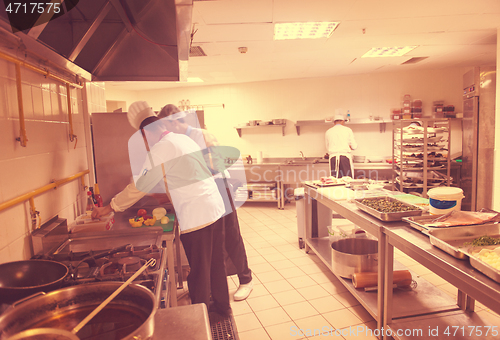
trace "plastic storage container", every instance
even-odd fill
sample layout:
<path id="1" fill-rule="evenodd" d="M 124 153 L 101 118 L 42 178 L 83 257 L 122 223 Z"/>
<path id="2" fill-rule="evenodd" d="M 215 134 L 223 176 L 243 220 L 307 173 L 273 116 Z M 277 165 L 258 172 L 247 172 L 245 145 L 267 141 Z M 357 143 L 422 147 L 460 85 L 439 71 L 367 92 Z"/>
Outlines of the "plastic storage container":
<path id="1" fill-rule="evenodd" d="M 461 210 L 461 202 L 464 197 L 462 188 L 452 187 L 438 187 L 430 189 L 427 193 L 429 197 L 430 208 L 429 211 L 432 214 L 445 214 L 453 210 Z"/>

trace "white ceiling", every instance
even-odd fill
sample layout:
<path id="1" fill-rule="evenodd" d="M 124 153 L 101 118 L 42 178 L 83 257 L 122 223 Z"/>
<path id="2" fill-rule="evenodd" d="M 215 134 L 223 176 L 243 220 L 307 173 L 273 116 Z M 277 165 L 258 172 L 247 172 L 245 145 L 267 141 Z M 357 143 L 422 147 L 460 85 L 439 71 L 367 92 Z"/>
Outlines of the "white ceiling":
<path id="1" fill-rule="evenodd" d="M 191 46 L 199 46 L 206 52 L 207 57 L 190 57 L 188 64 L 188 77 L 200 77 L 204 83 L 185 84 L 162 82 L 111 82 L 106 85 L 120 89 L 137 90 L 263 81 L 299 78 L 330 77 L 355 74 L 488 65 L 496 65 L 496 54 L 497 30 L 500 26 L 500 0 L 385 0 L 381 1 L 371 0 L 206 0 L 193 2 L 192 28 L 195 32 Z M 341 21 L 339 25 L 329 39 L 273 41 L 274 22 Z M 416 49 L 401 57 L 383 58 L 360 58 L 363 54 L 373 47 L 388 47 L 418 45 Z M 429 57 L 418 63 L 400 65 L 412 57 Z M 241 54 L 237 47 L 248 47 L 248 53 Z"/>

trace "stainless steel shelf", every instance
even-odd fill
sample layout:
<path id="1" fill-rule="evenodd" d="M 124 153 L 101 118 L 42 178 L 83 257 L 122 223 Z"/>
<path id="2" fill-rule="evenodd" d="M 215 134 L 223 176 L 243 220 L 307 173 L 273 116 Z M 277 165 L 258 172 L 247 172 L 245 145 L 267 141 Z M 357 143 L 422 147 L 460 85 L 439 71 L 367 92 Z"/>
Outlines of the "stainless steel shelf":
<path id="1" fill-rule="evenodd" d="M 297 135 L 300 135 L 300 127 L 305 126 L 333 126 L 333 122 L 327 122 L 324 120 L 300 120 L 295 123 Z M 380 130 L 381 132 L 385 131 L 385 125 L 386 123 L 383 118 L 378 120 L 362 119 L 351 119 L 344 124 L 348 125 L 371 124 L 380 124 Z"/>
<path id="2" fill-rule="evenodd" d="M 394 295 L 393 312 L 394 318 L 401 318 L 428 313 L 457 309 L 456 301 L 413 272 L 412 275 L 417 284 L 416 289 L 407 290 L 397 289 L 394 290 Z M 331 249 L 328 237 L 324 238 L 307 238 L 306 243 L 339 280 L 375 319 L 377 319 L 377 293 L 371 292 L 365 292 L 364 290 L 354 288 L 351 280 L 340 277 L 332 270 Z M 407 270 L 405 266 L 396 262 L 394 265 L 394 270 Z"/>
<path id="3" fill-rule="evenodd" d="M 470 296 L 500 314 L 500 284 L 474 269 L 468 261 L 457 259 L 430 244 L 428 236 L 408 226 L 406 227 L 386 228 L 385 232 L 389 244 L 397 248 L 447 281 L 451 283 L 460 290 L 467 293 Z"/>
<path id="4" fill-rule="evenodd" d="M 353 285 L 351 280 L 343 278 L 337 275 L 332 269 L 331 249 L 328 237 L 324 238 L 306 238 L 306 243 L 321 260 L 348 290 L 363 306 L 372 316 L 374 319 L 378 319 L 377 294 L 372 292 L 366 292 L 363 290 L 357 290 Z"/>
<path id="5" fill-rule="evenodd" d="M 282 130 L 282 136 L 286 135 L 285 134 L 285 128 L 286 124 L 271 124 L 267 125 L 263 125 L 249 126 L 245 126 L 235 127 L 235 128 L 237 131 L 240 138 L 242 135 L 242 129 L 246 129 L 263 128 L 276 127 L 280 127 Z"/>

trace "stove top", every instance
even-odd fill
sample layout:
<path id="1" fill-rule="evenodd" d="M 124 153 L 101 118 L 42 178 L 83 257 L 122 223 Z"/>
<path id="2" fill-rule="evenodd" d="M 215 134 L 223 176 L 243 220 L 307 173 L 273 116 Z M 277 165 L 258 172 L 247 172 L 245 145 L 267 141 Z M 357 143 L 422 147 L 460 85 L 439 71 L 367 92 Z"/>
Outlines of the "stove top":
<path id="1" fill-rule="evenodd" d="M 52 260 L 63 263 L 69 268 L 69 273 L 63 283 L 63 287 L 95 282 L 112 281 L 126 282 L 138 270 L 151 259 L 155 260 L 155 265 L 144 270 L 133 282 L 144 286 L 152 291 L 157 298 L 158 306 L 162 307 L 164 303 L 161 294 L 163 287 L 162 283 L 165 277 L 166 259 L 166 250 L 160 247 L 163 229 L 154 229 L 138 232 L 134 230 L 98 233 L 86 233 L 71 235 L 65 241 L 48 253 L 38 255 L 33 258 Z"/>

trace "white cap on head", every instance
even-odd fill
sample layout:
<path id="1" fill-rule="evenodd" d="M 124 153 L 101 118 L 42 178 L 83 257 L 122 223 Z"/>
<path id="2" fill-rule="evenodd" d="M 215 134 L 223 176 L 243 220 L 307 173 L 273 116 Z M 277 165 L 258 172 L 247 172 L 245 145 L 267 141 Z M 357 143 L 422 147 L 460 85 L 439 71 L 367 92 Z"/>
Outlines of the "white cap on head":
<path id="1" fill-rule="evenodd" d="M 335 110 L 334 121 L 339 120 L 345 120 L 344 110 L 341 108 Z"/>
<path id="2" fill-rule="evenodd" d="M 152 109 L 149 106 L 146 101 L 136 101 L 130 105 L 127 113 L 127 117 L 130 124 L 134 129 L 139 130 L 141 124 L 143 120 L 147 118 L 152 116 L 156 116 Z"/>
<path id="3" fill-rule="evenodd" d="M 184 118 L 188 115 L 186 115 L 186 111 L 182 111 L 175 113 L 165 117 L 164 119 L 167 120 L 171 121 L 176 120 L 183 118 Z"/>

